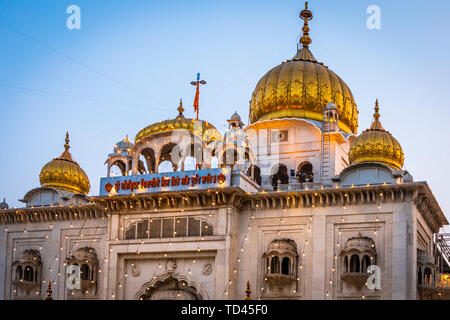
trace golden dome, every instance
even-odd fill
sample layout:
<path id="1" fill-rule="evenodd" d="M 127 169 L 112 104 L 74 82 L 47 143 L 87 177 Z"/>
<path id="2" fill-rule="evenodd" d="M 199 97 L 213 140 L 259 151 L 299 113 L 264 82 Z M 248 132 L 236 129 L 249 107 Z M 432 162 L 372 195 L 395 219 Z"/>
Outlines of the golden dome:
<path id="1" fill-rule="evenodd" d="M 358 125 L 358 110 L 352 92 L 342 79 L 327 67 L 317 61 L 309 49 L 309 45 L 312 41 L 309 36 L 308 21 L 312 19 L 312 13 L 308 10 L 306 4 L 306 9 L 301 12 L 300 17 L 304 20 L 303 35 L 300 40 L 303 47 L 299 50 L 294 58 L 285 62 L 269 71 L 258 83 L 253 93 L 250 103 L 250 122 L 254 123 L 258 121 L 280 118 L 301 118 L 322 121 L 323 117 L 323 107 L 332 101 L 337 106 L 339 113 L 339 126 L 344 132 L 356 134 Z"/>
<path id="2" fill-rule="evenodd" d="M 155 134 L 161 133 L 172 132 L 176 130 L 186 130 L 202 138 L 202 140 L 208 143 L 212 141 L 217 140 L 222 141 L 223 139 L 220 133 L 213 125 L 208 122 L 185 118 L 183 114 L 184 110 L 182 104 L 182 100 L 180 100 L 180 105 L 178 109 L 179 115 L 174 119 L 158 122 L 151 125 L 139 131 L 135 139 L 135 143 L 137 143 L 145 138 Z"/>
<path id="3" fill-rule="evenodd" d="M 60 157 L 52 160 L 43 167 L 40 173 L 40 182 L 42 187 L 48 187 L 87 195 L 90 190 L 90 183 L 86 174 L 80 166 L 73 159 L 69 151 L 69 135 L 67 132 L 66 139 L 65 150 Z"/>
<path id="4" fill-rule="evenodd" d="M 378 101 L 377 99 L 375 109 L 374 120 L 370 128 L 363 132 L 352 142 L 349 153 L 349 161 L 351 165 L 366 162 L 376 162 L 384 164 L 392 168 L 400 170 L 403 168 L 404 160 L 404 154 L 400 144 L 388 131 L 384 130 L 379 119 L 380 118 Z"/>

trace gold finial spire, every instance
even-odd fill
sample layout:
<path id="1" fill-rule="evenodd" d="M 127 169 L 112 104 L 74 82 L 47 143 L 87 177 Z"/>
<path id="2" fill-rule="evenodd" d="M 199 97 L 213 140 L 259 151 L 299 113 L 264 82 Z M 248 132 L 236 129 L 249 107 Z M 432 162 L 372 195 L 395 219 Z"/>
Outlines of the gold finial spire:
<path id="1" fill-rule="evenodd" d="M 70 148 L 69 141 L 70 143 L 69 134 L 70 133 L 66 132 L 65 145 L 64 143 L 65 151 L 61 154 L 60 159 L 62 159 L 72 161 L 73 161 L 71 155 L 69 151 Z"/>
<path id="2" fill-rule="evenodd" d="M 245 300 L 251 300 L 251 294 L 252 292 L 250 286 L 250 281 L 247 281 L 247 288 L 245 292 L 246 293 L 246 297 Z"/>
<path id="3" fill-rule="evenodd" d="M 127 134 L 125 139 L 124 142 L 130 142 L 128 134 Z"/>
<path id="4" fill-rule="evenodd" d="M 378 99 L 376 99 L 375 107 L 374 110 L 375 110 L 374 117 L 375 119 L 379 119 L 380 118 L 379 109 L 380 111 Z"/>
<path id="5" fill-rule="evenodd" d="M 311 11 L 309 10 L 308 9 L 308 1 L 306 1 L 305 4 L 305 9 L 301 11 L 300 16 L 300 18 L 304 21 L 304 25 L 302 29 L 303 33 L 302 38 L 301 36 L 300 42 L 303 46 L 303 48 L 308 48 L 312 41 L 309 35 L 310 27 L 309 29 L 308 21 L 312 20 L 313 19 L 313 15 Z"/>
<path id="6" fill-rule="evenodd" d="M 46 300 L 53 300 L 52 295 L 51 282 L 49 281 L 48 283 L 47 296 L 45 299 Z"/>
<path id="7" fill-rule="evenodd" d="M 375 111 L 374 116 L 373 114 L 374 120 L 370 129 L 373 130 L 377 130 L 381 131 L 384 130 L 384 129 L 379 119 L 380 118 L 380 114 L 379 111 L 380 111 L 378 99 L 376 99 L 374 111 Z"/>
<path id="8" fill-rule="evenodd" d="M 69 134 L 70 133 L 66 132 L 65 144 L 64 146 L 66 151 L 68 151 L 70 148 L 69 141 L 70 143 Z"/>
<path id="9" fill-rule="evenodd" d="M 179 113 L 180 114 L 176 117 L 179 118 L 184 118 L 183 112 L 186 110 L 183 108 L 183 103 L 181 97 L 180 99 L 180 103 L 178 108 L 177 109 Z"/>

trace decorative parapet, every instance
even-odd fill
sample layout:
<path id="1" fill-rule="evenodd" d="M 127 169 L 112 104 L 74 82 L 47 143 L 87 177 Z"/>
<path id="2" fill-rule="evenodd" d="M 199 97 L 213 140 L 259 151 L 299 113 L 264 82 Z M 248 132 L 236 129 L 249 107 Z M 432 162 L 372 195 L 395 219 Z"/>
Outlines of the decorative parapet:
<path id="1" fill-rule="evenodd" d="M 89 204 L 76 206 L 72 205 L 68 206 L 52 206 L 35 208 L 37 207 L 32 207 L 0 211 L 0 224 L 22 224 L 37 223 L 55 221 L 68 221 L 73 220 L 96 219 L 104 217 L 104 211 L 102 207 L 92 202 Z"/>

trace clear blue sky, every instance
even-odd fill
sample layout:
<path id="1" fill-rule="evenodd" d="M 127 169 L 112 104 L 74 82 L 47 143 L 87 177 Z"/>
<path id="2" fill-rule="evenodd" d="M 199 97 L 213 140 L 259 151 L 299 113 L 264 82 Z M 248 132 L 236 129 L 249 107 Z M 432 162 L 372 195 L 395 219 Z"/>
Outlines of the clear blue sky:
<path id="1" fill-rule="evenodd" d="M 71 153 L 90 177 L 92 195 L 98 194 L 99 178 L 106 175 L 104 163 L 114 144 L 129 134 L 132 138 L 143 126 L 175 116 L 179 98 L 184 98 L 187 116 L 193 116 L 192 103 L 195 89 L 189 84 L 199 71 L 208 84 L 201 93 L 201 118 L 211 122 L 222 131 L 226 129 L 226 121 L 236 109 L 247 122 L 248 116 L 248 101 L 257 82 L 268 70 L 294 56 L 302 25 L 297 15 L 303 7 L 303 1 L 230 0 L 226 1 L 196 0 L 187 1 L 99 0 L 0 0 L 0 131 L 1 143 L 0 172 L 0 198 L 6 197 L 11 206 L 20 206 L 18 200 L 29 190 L 39 185 L 39 172 L 43 165 L 62 152 L 66 129 L 71 133 Z M 450 129 L 446 122 L 450 119 L 449 36 L 450 1 L 402 1 L 372 0 L 324 1 L 312 0 L 309 5 L 315 16 L 311 23 L 312 53 L 342 77 L 352 90 L 360 112 L 360 132 L 370 125 L 374 101 L 379 97 L 383 124 L 402 144 L 406 157 L 405 167 L 418 180 L 427 180 L 445 212 L 450 212 L 450 198 L 446 189 L 450 178 L 448 169 Z M 67 30 L 66 25 L 66 8 L 73 3 L 81 7 L 81 30 Z M 381 30 L 369 30 L 366 26 L 366 8 L 373 3 L 381 7 Z"/>

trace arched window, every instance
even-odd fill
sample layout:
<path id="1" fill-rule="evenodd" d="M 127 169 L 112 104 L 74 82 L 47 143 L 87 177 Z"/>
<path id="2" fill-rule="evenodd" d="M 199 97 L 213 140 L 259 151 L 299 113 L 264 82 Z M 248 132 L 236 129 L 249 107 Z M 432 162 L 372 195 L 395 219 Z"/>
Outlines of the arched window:
<path id="1" fill-rule="evenodd" d="M 17 266 L 16 271 L 16 280 L 18 281 L 22 279 L 23 275 L 23 271 L 22 266 L 18 265 L 20 266 Z"/>
<path id="2" fill-rule="evenodd" d="M 191 171 L 196 170 L 197 166 L 197 162 L 195 157 L 189 156 L 185 158 L 184 163 L 184 170 L 187 171 Z"/>
<path id="3" fill-rule="evenodd" d="M 362 263 L 362 273 L 366 273 L 367 272 L 367 268 L 371 265 L 371 261 L 369 256 L 365 255 L 363 258 Z"/>
<path id="4" fill-rule="evenodd" d="M 27 266 L 25 267 L 24 276 L 24 280 L 29 282 L 33 282 L 34 280 L 34 271 L 32 267 L 31 266 Z"/>
<path id="5" fill-rule="evenodd" d="M 219 166 L 219 159 L 215 156 L 214 155 L 211 159 L 211 168 L 218 168 Z"/>
<path id="6" fill-rule="evenodd" d="M 298 170 L 297 177 L 301 180 L 299 181 L 303 183 L 306 182 L 312 182 L 314 181 L 314 177 L 313 168 L 312 164 L 308 162 L 304 162 L 299 165 Z"/>
<path id="7" fill-rule="evenodd" d="M 282 184 L 288 184 L 289 180 L 288 171 L 286 166 L 282 164 L 279 165 L 273 168 L 272 182 L 272 186 L 276 189 L 277 189 L 279 183 Z"/>
<path id="8" fill-rule="evenodd" d="M 124 162 L 120 160 L 116 160 L 111 166 L 110 171 L 110 176 L 113 177 L 120 176 L 124 176 L 126 172 L 126 166 Z"/>
<path id="9" fill-rule="evenodd" d="M 82 280 L 90 280 L 90 269 L 88 265 L 86 264 L 82 264 L 80 271 L 80 276 Z"/>
<path id="10" fill-rule="evenodd" d="M 168 161 L 164 161 L 162 162 L 161 162 L 158 168 L 158 172 L 161 173 L 172 172 L 176 171 L 172 162 Z"/>
<path id="11" fill-rule="evenodd" d="M 428 286 L 432 286 L 432 272 L 430 268 L 425 268 L 424 273 L 424 285 Z"/>
<path id="12" fill-rule="evenodd" d="M 280 262 L 278 256 L 273 256 L 271 262 L 271 272 L 272 274 L 276 274 L 280 273 Z"/>
<path id="13" fill-rule="evenodd" d="M 281 273 L 285 275 L 289 275 L 290 273 L 290 259 L 288 257 L 284 257 L 282 260 L 282 264 Z"/>
<path id="14" fill-rule="evenodd" d="M 149 148 L 146 148 L 141 151 L 141 157 L 143 157 L 143 159 L 141 158 L 146 164 L 148 174 L 149 173 L 155 173 L 156 169 L 156 164 L 155 153 L 153 149 Z"/>
<path id="15" fill-rule="evenodd" d="M 418 285 L 422 285 L 422 270 L 423 269 L 419 268 L 418 275 Z"/>
<path id="16" fill-rule="evenodd" d="M 247 174 L 247 175 L 253 179 L 257 184 L 261 185 L 261 169 L 257 166 L 252 166 L 248 169 Z"/>
<path id="17" fill-rule="evenodd" d="M 355 254 L 351 256 L 350 265 L 350 272 L 355 273 L 359 273 L 360 271 L 360 265 L 359 256 L 356 254 Z"/>

